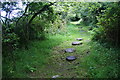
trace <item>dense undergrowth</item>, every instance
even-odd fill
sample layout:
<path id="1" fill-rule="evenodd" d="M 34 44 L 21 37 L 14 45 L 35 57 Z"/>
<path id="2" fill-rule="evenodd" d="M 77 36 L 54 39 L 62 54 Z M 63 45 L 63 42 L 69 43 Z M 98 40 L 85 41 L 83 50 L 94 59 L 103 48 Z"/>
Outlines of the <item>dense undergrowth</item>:
<path id="1" fill-rule="evenodd" d="M 59 35 L 56 35 L 52 36 L 52 35 L 45 40 L 43 41 L 39 41 L 37 40 L 33 41 L 29 44 L 29 48 L 28 50 L 22 49 L 15 50 L 12 54 L 14 54 L 14 57 L 13 58 L 9 57 L 4 58 L 3 56 L 3 71 L 4 69 L 3 73 L 3 77 L 14 77 L 16 78 L 27 77 L 27 73 L 30 73 L 36 71 L 38 67 L 44 67 L 45 64 L 50 55 L 48 55 L 52 52 L 51 49 L 55 46 L 59 45 L 63 40 L 62 38 L 64 37 L 62 36 L 58 34 Z"/>
<path id="2" fill-rule="evenodd" d="M 120 66 L 119 65 L 119 57 L 120 49 L 119 51 L 120 41 L 120 35 L 119 37 L 120 32 L 120 28 L 118 23 L 120 20 L 120 14 L 119 16 L 120 10 L 120 2 L 115 2 L 107 3 L 109 2 L 101 3 L 103 2 L 91 3 L 66 3 L 58 2 L 60 3 L 44 2 L 38 2 L 40 3 L 31 2 L 21 3 L 26 6 L 25 10 L 20 9 L 22 11 L 17 13 L 19 14 L 23 14 L 16 17 L 10 18 L 11 13 L 14 9 L 16 10 L 20 10 L 19 7 L 16 2 L 4 2 L 6 3 L 2 3 L 2 10 L 6 12 L 6 16 L 1 16 L 2 24 L 2 33 L 2 37 L 3 63 L 3 77 L 12 77 L 14 78 L 29 77 L 28 75 L 36 71 L 40 68 L 44 69 L 43 67 L 47 66 L 46 63 L 50 60 L 48 59 L 51 55 L 53 47 L 59 46 L 63 48 L 70 47 L 66 43 L 71 42 L 76 38 L 79 37 L 85 38 L 83 40 L 83 46 L 75 47 L 77 50 L 76 54 L 82 55 L 84 57 L 81 57 L 80 61 L 82 62 L 78 68 L 77 66 L 78 74 L 80 69 L 83 69 L 86 74 L 83 74 L 82 78 L 115 78 L 119 77 L 118 72 Z M 70 22 L 75 24 L 74 25 L 70 24 L 66 24 Z M 64 45 L 63 43 L 64 41 L 67 41 Z M 88 52 L 88 55 L 83 54 Z M 71 22 L 71 21 L 75 21 L 76 22 Z"/>
<path id="3" fill-rule="evenodd" d="M 89 78 L 118 78 L 119 76 L 119 67 L 120 69 L 119 62 L 120 49 L 118 46 L 117 48 L 115 44 L 111 44 L 107 42 L 96 41 L 92 38 L 96 38 L 94 34 L 94 30 L 89 30 L 90 26 L 84 26 L 83 24 L 82 28 L 83 27 L 82 29 L 88 32 L 85 32 L 89 34 L 86 35 L 85 34 L 86 38 L 86 39 L 90 38 L 91 41 L 89 43 L 85 43 L 88 45 L 83 47 L 90 50 L 88 50 L 88 54 L 88 56 L 82 57 L 81 62 L 82 60 L 81 66 L 82 64 L 82 68 L 84 68 L 87 73 L 85 74 L 87 74 L 86 77 Z M 87 37 L 87 35 L 90 34 L 89 36 L 91 36 L 91 37 Z M 81 68 L 78 69 L 78 70 L 79 71 Z"/>
<path id="4" fill-rule="evenodd" d="M 115 46 L 115 43 L 114 45 L 107 42 L 105 43 L 93 40 L 92 39 L 94 36 L 94 31 L 89 30 L 90 26 L 79 25 L 81 26 L 77 26 L 81 29 L 79 30 L 83 29 L 82 30 L 87 32 L 84 32 L 88 35 L 80 36 L 87 40 L 88 39 L 91 41 L 87 43 L 87 42 L 83 43 L 88 45 L 84 45 L 84 47 L 78 49 L 78 50 L 79 52 L 83 52 L 87 50 L 88 48 L 88 55 L 83 57 L 82 57 L 81 61 L 83 62 L 79 65 L 83 65 L 77 69 L 79 70 L 77 71 L 80 71 L 80 69 L 85 69 L 86 73 L 87 74 L 85 78 L 118 78 L 119 76 L 119 71 L 118 71 L 120 67 L 119 64 L 119 58 L 120 52 L 120 48 Z M 79 51 L 79 49 L 80 49 L 82 50 Z M 81 33 L 80 35 L 82 35 Z"/>
<path id="5" fill-rule="evenodd" d="M 45 34 L 49 36 L 45 40 L 41 41 L 35 40 L 29 43 L 29 50 L 21 49 L 16 50 L 13 52 L 14 56 L 12 59 L 11 57 L 3 58 L 3 68 L 4 72 L 3 73 L 3 77 L 23 78 L 28 77 L 30 76 L 28 75 L 40 69 L 44 69 L 45 65 L 46 66 L 50 56 L 54 47 L 59 45 L 63 42 L 67 40 L 68 41 L 73 41 L 73 38 L 78 37 L 79 35 L 86 40 L 90 40 L 92 37 L 89 32 L 88 29 L 89 26 L 85 26 L 77 25 L 77 26 L 68 24 L 70 25 L 66 29 L 67 32 L 63 32 L 63 34 L 58 34 L 54 35 L 50 34 Z M 86 74 L 86 77 L 84 78 L 117 78 L 118 76 L 119 63 L 118 62 L 118 55 L 120 52 L 120 48 L 108 47 L 106 45 L 93 41 L 89 41 L 87 42 L 83 42 L 84 44 L 84 46 L 76 48 L 78 52 L 76 53 L 83 53 L 84 57 L 83 56 L 80 60 L 82 66 L 77 67 L 78 74 L 80 70 L 81 69 L 85 70 Z M 78 35 L 79 31 L 75 29 L 75 27 L 83 31 L 83 34 L 79 34 Z M 84 51 L 86 51 L 89 50 L 89 54 L 87 56 L 85 55 Z M 60 47 L 63 47 L 67 45 L 68 44 L 64 44 Z M 50 75 L 49 73 L 48 75 Z M 81 77 L 80 75 L 79 77 Z"/>
<path id="6" fill-rule="evenodd" d="M 84 63 L 83 64 L 86 69 L 88 73 L 88 76 L 92 78 L 117 78 L 119 77 L 118 73 L 120 72 L 118 71 L 120 67 L 119 65 L 119 61 L 118 56 L 120 52 L 120 48 L 116 48 L 110 47 L 109 48 L 104 45 L 97 42 L 93 42 L 93 41 L 88 44 L 92 47 L 89 48 L 91 49 L 89 55 L 90 56 L 88 56 L 83 59 Z"/>

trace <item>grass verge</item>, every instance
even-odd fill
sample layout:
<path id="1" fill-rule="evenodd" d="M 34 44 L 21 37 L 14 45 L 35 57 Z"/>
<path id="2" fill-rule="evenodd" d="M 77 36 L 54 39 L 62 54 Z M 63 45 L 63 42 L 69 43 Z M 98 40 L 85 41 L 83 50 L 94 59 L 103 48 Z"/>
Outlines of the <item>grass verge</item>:
<path id="1" fill-rule="evenodd" d="M 14 55 L 10 57 L 6 57 L 4 58 L 3 56 L 3 77 L 10 78 L 8 77 L 19 78 L 24 78 L 28 77 L 28 74 L 33 72 L 37 70 L 39 68 L 45 67 L 44 66 L 48 60 L 49 57 L 51 52 L 52 52 L 51 49 L 55 46 L 59 45 L 63 40 L 63 37 L 62 36 L 58 34 L 58 35 L 51 36 L 53 35 L 51 35 L 47 37 L 49 38 L 43 41 L 41 41 L 35 40 L 37 41 L 33 41 L 29 44 L 29 48 L 28 50 L 20 49 L 16 50 L 12 53 L 8 53 Z"/>

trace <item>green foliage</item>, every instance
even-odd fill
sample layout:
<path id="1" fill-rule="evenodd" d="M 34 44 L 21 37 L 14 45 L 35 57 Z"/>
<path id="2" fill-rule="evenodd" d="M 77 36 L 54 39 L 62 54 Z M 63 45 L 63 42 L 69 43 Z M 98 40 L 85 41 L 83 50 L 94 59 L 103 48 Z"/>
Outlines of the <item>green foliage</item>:
<path id="1" fill-rule="evenodd" d="M 91 42 L 87 45 L 90 45 L 90 50 L 91 50 L 90 52 L 88 57 L 87 55 L 84 59 L 84 62 L 82 63 L 83 67 L 85 67 L 88 73 L 88 76 L 92 78 L 118 78 L 119 74 L 118 76 L 118 70 L 120 66 L 117 65 L 119 64 L 118 59 L 119 51 L 120 51 L 118 47 L 118 49 L 112 48 L 114 47 L 110 47 L 108 48 L 104 46 L 106 45 L 101 45 L 100 43 L 96 42 Z"/>
<path id="2" fill-rule="evenodd" d="M 120 37 L 119 38 L 120 32 L 120 26 L 119 28 L 118 23 L 120 20 L 120 14 L 119 16 L 120 11 L 119 7 L 120 7 L 119 3 L 110 3 L 105 6 L 108 7 L 104 10 L 104 14 L 102 14 L 99 16 L 98 17 L 98 23 L 97 24 L 102 27 L 98 28 L 98 30 L 96 34 L 94 35 L 94 39 L 96 39 L 100 41 L 104 41 L 103 40 L 113 44 L 117 46 L 118 46 L 120 42 L 119 43 Z"/>
<path id="3" fill-rule="evenodd" d="M 50 29 L 53 28 L 53 29 L 59 26 L 56 25 L 55 27 L 54 24 L 57 24 L 58 21 L 61 25 L 61 20 L 57 20 L 61 18 L 56 18 L 59 16 L 54 12 L 53 7 L 48 7 L 48 11 L 47 9 L 41 13 L 36 16 L 35 19 L 33 19 L 32 23 L 28 23 L 31 18 L 32 17 L 36 14 L 35 13 L 39 12 L 39 10 L 40 10 L 49 4 L 49 3 L 45 2 L 41 2 L 37 3 L 33 2 L 30 3 L 24 3 L 27 5 L 25 10 L 23 11 L 26 13 L 21 13 L 24 15 L 18 16 L 19 17 L 15 18 L 15 21 L 9 22 L 13 19 L 10 19 L 10 21 L 8 16 L 6 16 L 5 21 L 3 19 L 3 24 L 2 24 L 4 29 L 3 30 L 3 41 L 5 44 L 4 48 L 3 49 L 6 47 L 7 48 L 11 48 L 11 46 L 15 45 L 21 44 L 20 45 L 20 46 L 24 46 L 25 45 L 27 49 L 27 44 L 28 44 L 30 40 L 38 39 L 41 40 L 45 39 L 45 34 L 49 32 L 47 29 L 49 28 Z M 8 8 L 9 8 L 10 5 L 16 6 L 17 4 L 18 3 L 11 4 L 13 3 L 4 3 L 2 4 L 3 8 L 2 9 L 7 13 L 9 12 L 5 10 Z M 55 30 L 58 30 L 56 29 L 54 30 L 51 30 L 53 31 L 49 33 L 52 33 L 56 32 Z M 5 4 L 6 5 L 9 7 L 6 8 Z M 9 40 L 13 40 L 13 44 L 12 41 Z M 14 49 L 10 49 L 11 51 Z M 10 13 L 12 11 L 11 9 Z M 10 45 L 10 46 L 6 46 L 9 45 Z M 48 27 L 52 27 L 50 28 Z"/>
<path id="4" fill-rule="evenodd" d="M 51 49 L 59 44 L 64 40 L 70 41 L 79 36 L 84 38 L 88 40 L 89 43 L 90 37 L 91 37 L 88 33 L 88 28 L 92 28 L 93 26 L 93 30 L 90 31 L 93 35 L 93 40 L 97 40 L 101 42 L 103 42 L 103 47 L 102 45 L 98 43 L 94 43 L 86 44 L 87 40 L 83 42 L 85 46 L 81 48 L 81 46 L 76 49 L 80 52 L 82 52 L 86 49 L 89 49 L 89 45 L 91 46 L 90 52 L 89 56 L 85 58 L 85 63 L 82 65 L 86 68 L 89 77 L 98 78 L 117 78 L 118 76 L 118 56 L 119 50 L 106 46 L 106 43 L 104 41 L 111 43 L 118 46 L 120 44 L 119 40 L 120 40 L 119 34 L 120 36 L 120 28 L 118 24 L 119 21 L 120 23 L 120 3 L 106 3 L 108 2 L 102 3 L 70 3 L 64 3 L 60 2 L 53 5 L 49 7 L 46 7 L 51 3 L 43 2 L 45 3 L 41 2 L 36 3 L 33 2 L 29 3 L 24 3 L 29 6 L 28 7 L 26 11 L 24 10 L 25 13 L 20 13 L 24 15 L 18 16 L 19 17 L 13 19 L 9 19 L 11 11 L 16 7 L 16 3 L 7 3 L 3 4 L 3 8 L 2 9 L 8 13 L 2 23 L 3 27 L 3 40 L 2 38 L 3 46 L 3 63 L 4 61 L 3 68 L 3 77 L 30 77 L 26 74 L 36 72 L 40 67 L 44 67 L 50 56 Z M 87 27 L 83 27 L 83 25 L 73 25 L 69 24 L 68 28 L 65 26 L 67 22 L 68 22 L 72 20 L 77 20 L 82 19 L 82 24 L 86 25 L 90 25 Z M 25 48 L 28 50 L 24 50 L 24 48 L 16 49 L 19 47 L 24 45 L 28 47 Z M 78 30 L 78 26 L 80 27 L 81 34 L 79 35 L 79 33 L 75 30 Z M 12 10 L 8 7 L 13 6 Z M 99 28 L 94 28 L 95 26 L 99 26 Z M 9 8 L 5 8 L 5 5 L 9 6 L 7 7 Z M 66 45 L 66 44 L 61 46 L 67 47 Z M 82 33 L 83 29 L 84 33 Z M 32 20 L 31 22 L 29 21 Z"/>
<path id="5" fill-rule="evenodd" d="M 51 21 L 50 26 L 51 27 L 47 27 L 45 30 L 45 32 L 46 32 L 50 34 L 59 34 L 57 33 L 62 34 L 60 33 L 66 32 L 65 27 L 66 23 L 65 25 L 65 21 L 60 18 L 60 15 L 55 14 L 57 15 L 56 18 L 53 23 Z"/>
<path id="6" fill-rule="evenodd" d="M 14 56 L 13 58 L 9 57 L 3 57 L 3 78 L 24 78 L 31 77 L 28 75 L 44 67 L 47 63 L 51 54 L 50 53 L 52 52 L 52 48 L 58 45 L 62 42 L 64 37 L 60 35 L 50 35 L 47 37 L 49 38 L 43 41 L 39 41 L 37 40 L 30 42 L 29 46 L 29 50 L 22 49 L 18 49 L 13 52 L 8 52 L 15 55 Z"/>
<path id="7" fill-rule="evenodd" d="M 17 49 L 17 48 L 19 44 L 19 39 L 18 35 L 13 32 L 14 27 L 12 26 L 14 25 L 10 25 L 9 27 L 2 25 L 3 26 L 2 29 L 3 30 L 2 33 L 3 34 L 2 37 L 2 48 L 3 46 L 2 50 L 3 48 L 3 53 L 6 53 L 2 55 L 4 55 L 4 56 L 9 54 L 6 54 L 10 51 Z"/>
<path id="8" fill-rule="evenodd" d="M 29 30 L 28 32 L 28 27 L 29 27 L 27 23 L 27 21 L 29 18 L 30 17 L 26 18 L 25 17 L 23 18 L 19 21 L 20 22 L 16 24 L 18 25 L 14 28 L 15 33 L 19 36 L 20 40 L 20 44 L 22 45 L 26 44 L 24 45 L 28 44 L 28 37 L 30 36 L 29 33 L 30 32 L 34 29 L 29 29 Z M 25 42 L 27 43 L 22 43 Z"/>
<path id="9" fill-rule="evenodd" d="M 32 67 L 28 65 L 26 65 L 26 72 L 32 72 L 36 71 L 36 68 Z"/>
<path id="10" fill-rule="evenodd" d="M 97 20 L 96 16 L 99 15 L 99 9 L 101 6 L 101 4 L 99 3 L 82 3 L 79 5 L 83 8 L 80 9 L 80 14 L 82 19 L 83 19 L 82 23 L 86 25 L 94 26 L 97 22 Z M 85 7 L 82 7 L 83 6 Z"/>
<path id="11" fill-rule="evenodd" d="M 41 2 L 39 2 L 35 3 L 37 2 L 33 2 L 29 4 L 29 11 L 34 12 L 36 12 L 37 11 L 45 5 L 45 3 Z M 33 6 L 34 6 L 34 7 L 33 8 Z"/>
<path id="12" fill-rule="evenodd" d="M 11 18 L 10 16 L 13 10 L 19 10 L 21 9 L 16 6 L 17 4 L 17 2 L 4 2 L 3 4 L 2 2 L 1 9 L 6 12 L 5 16 L 1 16 L 2 24 L 2 43 L 3 47 L 2 45 L 3 52 L 3 56 L 7 55 L 7 56 L 12 54 L 6 54 L 10 51 L 12 51 L 18 48 L 19 42 L 19 37 L 14 31 L 14 27 L 15 29 L 14 23 L 15 19 Z"/>
<path id="13" fill-rule="evenodd" d="M 61 20 L 58 15 L 55 14 L 54 11 L 52 7 L 49 7 L 49 10 L 42 13 L 36 16 L 34 20 L 33 20 L 31 24 L 28 24 L 28 22 L 31 18 L 33 14 L 43 7 L 49 3 L 40 3 L 42 2 L 38 3 L 30 4 L 30 8 L 34 8 L 33 9 L 27 10 L 26 14 L 31 14 L 29 15 L 15 18 L 16 21 L 10 22 L 10 20 L 6 20 L 8 21 L 8 24 L 2 23 L 3 34 L 2 41 L 3 63 L 3 77 L 9 78 L 10 77 L 20 78 L 23 77 L 27 77 L 27 74 L 36 71 L 39 67 L 43 67 L 44 66 L 46 62 L 50 52 L 51 52 L 51 48 L 52 48 L 61 42 L 60 37 L 61 36 L 55 36 L 48 38 L 49 36 L 49 35 L 45 33 L 52 33 L 57 32 L 58 27 L 62 28 L 65 25 L 60 26 L 60 24 L 63 24 Z M 36 41 L 34 42 L 35 39 L 42 40 L 44 39 L 43 43 L 42 41 Z M 36 10 L 34 7 L 35 5 L 39 5 L 39 6 Z M 27 50 L 24 50 L 24 45 Z M 46 36 L 48 39 L 49 40 L 45 39 Z M 31 42 L 32 40 L 33 42 L 33 44 L 31 44 Z M 49 30 L 51 29 L 52 31 Z M 32 11 L 32 14 L 31 13 Z"/>
<path id="14" fill-rule="evenodd" d="M 104 27 L 100 27 L 98 28 L 94 28 L 93 31 L 93 37 L 94 35 L 93 40 L 97 40 L 100 41 L 100 39 L 105 40 L 106 40 L 106 39 L 105 35 L 106 36 L 105 32 L 105 28 Z M 104 33 L 104 34 L 103 35 L 103 33 Z"/>
<path id="15" fill-rule="evenodd" d="M 82 19 L 82 24 L 86 25 L 95 26 L 95 25 L 97 22 L 97 15 L 99 15 L 101 10 L 99 9 L 103 6 L 102 5 L 101 3 L 91 3 L 93 2 L 89 3 L 78 3 L 74 2 L 72 3 L 68 3 L 69 8 L 67 7 L 66 6 L 67 12 L 66 18 L 71 21 L 71 20 L 74 21 L 79 21 L 77 20 Z"/>

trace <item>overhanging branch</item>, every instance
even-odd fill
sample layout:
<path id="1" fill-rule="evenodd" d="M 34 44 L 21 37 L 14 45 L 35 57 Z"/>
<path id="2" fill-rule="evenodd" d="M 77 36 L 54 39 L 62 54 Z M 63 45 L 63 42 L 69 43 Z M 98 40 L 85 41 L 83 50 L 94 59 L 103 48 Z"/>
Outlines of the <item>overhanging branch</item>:
<path id="1" fill-rule="evenodd" d="M 35 13 L 34 14 L 30 20 L 29 20 L 28 24 L 30 24 L 37 15 L 40 14 L 45 11 L 48 10 L 49 7 L 55 3 L 56 2 L 52 3 L 48 4 L 50 5 L 46 5 L 41 9 L 37 12 Z"/>
<path id="2" fill-rule="evenodd" d="M 21 18 L 25 15 L 26 15 L 27 10 L 29 6 L 29 5 L 28 3 L 25 9 L 25 12 L 23 14 L 16 22 L 16 25 L 18 23 Z"/>

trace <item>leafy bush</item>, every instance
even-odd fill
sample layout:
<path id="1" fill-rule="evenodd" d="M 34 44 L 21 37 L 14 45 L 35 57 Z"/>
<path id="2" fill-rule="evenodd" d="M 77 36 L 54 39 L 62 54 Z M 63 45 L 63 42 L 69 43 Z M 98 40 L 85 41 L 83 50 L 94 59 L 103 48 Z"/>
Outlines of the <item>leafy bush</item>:
<path id="1" fill-rule="evenodd" d="M 13 51 L 14 50 L 18 47 L 19 43 L 19 38 L 17 34 L 16 35 L 14 31 L 13 33 L 14 26 L 12 25 L 8 26 L 10 27 L 2 25 L 3 28 L 1 29 L 3 29 L 2 34 L 3 34 L 2 37 L 2 45 L 3 49 L 2 47 L 3 51 L 2 49 L 3 53 L 7 52 L 6 53 L 8 52 L 6 51 L 10 52 L 8 51 Z M 2 54 L 4 55 L 6 54 Z"/>
<path id="2" fill-rule="evenodd" d="M 102 27 L 98 28 L 98 30 L 96 34 L 94 35 L 94 39 L 103 41 L 103 40 L 113 44 L 117 46 L 120 44 L 120 40 L 119 42 L 120 38 L 119 36 L 120 34 L 120 28 L 118 24 L 119 20 L 120 22 L 120 17 L 119 12 L 120 14 L 120 7 L 119 9 L 120 5 L 119 3 L 110 3 L 105 6 L 108 7 L 104 10 L 104 14 L 101 14 L 101 15 L 97 17 L 98 21 L 98 23 L 97 24 Z"/>
<path id="3" fill-rule="evenodd" d="M 67 32 L 65 30 L 65 21 L 60 18 L 61 15 L 57 15 L 56 13 L 56 18 L 53 23 L 51 21 L 50 25 L 51 26 L 46 28 L 46 32 L 48 32 L 50 34 L 57 34 L 58 32 L 60 35 L 62 30 L 62 34 L 63 32 Z"/>

